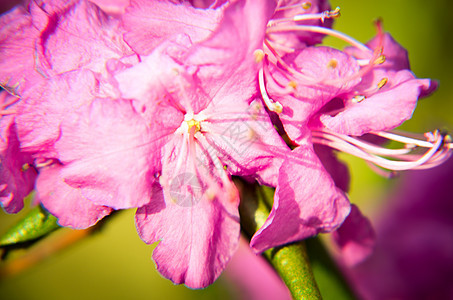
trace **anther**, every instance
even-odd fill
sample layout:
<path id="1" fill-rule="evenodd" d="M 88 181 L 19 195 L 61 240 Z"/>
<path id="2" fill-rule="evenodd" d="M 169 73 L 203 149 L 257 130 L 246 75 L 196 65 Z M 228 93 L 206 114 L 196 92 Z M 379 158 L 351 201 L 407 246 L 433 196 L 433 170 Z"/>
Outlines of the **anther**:
<path id="1" fill-rule="evenodd" d="M 296 89 L 297 87 L 297 82 L 293 80 L 289 82 L 288 85 L 290 87 L 293 89 Z"/>
<path id="2" fill-rule="evenodd" d="M 310 9 L 312 5 L 311 2 L 303 2 L 302 4 L 302 8 L 306 10 Z"/>
<path id="3" fill-rule="evenodd" d="M 381 79 L 377 85 L 378 89 L 380 89 L 384 87 L 387 83 L 388 82 L 388 78 L 387 77 L 383 77 L 385 78 Z"/>
<path id="4" fill-rule="evenodd" d="M 261 68 L 259 72 L 259 85 L 261 93 L 263 100 L 270 111 L 277 112 L 275 113 L 279 114 L 283 111 L 283 107 L 280 103 L 276 101 L 274 102 L 268 95 L 265 87 L 264 78 L 264 72 L 262 68 Z"/>
<path id="5" fill-rule="evenodd" d="M 262 49 L 258 49 L 253 52 L 253 53 L 255 60 L 256 63 L 258 63 L 262 62 L 265 56 L 265 54 L 263 50 Z"/>
<path id="6" fill-rule="evenodd" d="M 325 19 L 328 18 L 336 18 L 340 17 L 340 7 L 336 7 L 336 9 L 332 11 L 326 11 L 322 13 L 321 21 L 324 23 Z"/>
<path id="7" fill-rule="evenodd" d="M 28 163 L 26 163 L 22 165 L 21 170 L 23 172 L 28 171 L 26 170 L 30 169 L 31 165 Z"/>
<path id="8" fill-rule="evenodd" d="M 376 59 L 375 59 L 373 63 L 376 65 L 383 64 L 386 60 L 385 56 L 383 55 L 378 56 Z"/>
<path id="9" fill-rule="evenodd" d="M 362 95 L 357 95 L 353 97 L 352 100 L 353 103 L 359 103 L 366 99 L 366 97 Z"/>
<path id="10" fill-rule="evenodd" d="M 337 67 L 338 63 L 339 62 L 335 59 L 331 59 L 328 63 L 327 66 L 328 68 L 335 69 Z"/>
<path id="11" fill-rule="evenodd" d="M 188 126 L 188 132 L 189 134 L 193 126 L 194 128 L 195 126 L 195 131 L 194 133 L 198 132 L 202 129 L 201 128 L 200 122 L 197 121 L 193 119 L 192 119 L 188 121 L 186 121 Z"/>

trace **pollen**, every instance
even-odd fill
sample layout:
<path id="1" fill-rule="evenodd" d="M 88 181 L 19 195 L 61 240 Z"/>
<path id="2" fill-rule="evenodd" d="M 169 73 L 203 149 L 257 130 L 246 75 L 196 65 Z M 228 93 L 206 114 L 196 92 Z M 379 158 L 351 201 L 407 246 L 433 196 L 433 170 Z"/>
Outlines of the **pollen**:
<path id="1" fill-rule="evenodd" d="M 335 69 L 338 65 L 338 61 L 336 59 L 332 59 L 328 62 L 327 66 L 328 68 Z"/>
<path id="2" fill-rule="evenodd" d="M 306 10 L 310 9 L 312 5 L 311 2 L 303 2 L 302 4 L 302 8 Z"/>
<path id="3" fill-rule="evenodd" d="M 262 62 L 265 56 L 264 51 L 262 49 L 258 49 L 253 52 L 253 53 L 255 60 L 256 63 L 258 63 Z"/>
<path id="4" fill-rule="evenodd" d="M 384 55 L 380 55 L 375 61 L 374 59 L 374 64 L 377 65 L 382 64 L 386 61 L 386 57 Z"/>
<path id="5" fill-rule="evenodd" d="M 26 163 L 22 165 L 21 170 L 23 172 L 27 171 L 31 167 L 29 163 Z"/>
<path id="6" fill-rule="evenodd" d="M 381 79 L 377 85 L 378 89 L 380 89 L 384 87 L 387 83 L 388 82 L 388 78 L 384 77 L 385 78 Z"/>
<path id="7" fill-rule="evenodd" d="M 298 88 L 297 87 L 297 82 L 293 80 L 289 82 L 288 85 L 290 87 L 294 89 Z"/>
<path id="8" fill-rule="evenodd" d="M 188 121 L 186 121 L 186 122 L 188 126 L 188 133 L 190 133 L 193 126 L 194 128 L 195 126 L 195 131 L 194 133 L 198 132 L 202 129 L 201 128 L 200 122 L 193 119 L 192 119 Z"/>
<path id="9" fill-rule="evenodd" d="M 359 103 L 366 99 L 366 97 L 362 95 L 357 95 L 353 97 L 352 100 L 355 103 Z"/>

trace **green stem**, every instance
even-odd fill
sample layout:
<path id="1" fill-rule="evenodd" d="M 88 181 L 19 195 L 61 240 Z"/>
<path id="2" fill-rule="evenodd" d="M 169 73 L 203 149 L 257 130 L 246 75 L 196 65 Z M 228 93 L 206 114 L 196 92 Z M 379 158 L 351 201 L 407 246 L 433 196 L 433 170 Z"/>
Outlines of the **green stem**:
<path id="1" fill-rule="evenodd" d="M 304 242 L 300 242 L 269 250 L 264 252 L 264 255 L 278 273 L 290 291 L 294 299 L 322 299 L 321 295 L 313 274 L 306 247 Z"/>
<path id="2" fill-rule="evenodd" d="M 278 273 L 288 288 L 291 294 L 294 299 L 322 299 L 311 268 L 306 247 L 304 241 L 271 249 L 264 252 L 264 256 Z M 241 196 L 240 215 L 241 213 L 241 226 L 244 232 L 249 238 L 263 225 L 269 214 L 272 204 L 274 190 L 270 188 L 262 186 L 248 184 L 236 179 L 235 182 L 240 192 Z"/>

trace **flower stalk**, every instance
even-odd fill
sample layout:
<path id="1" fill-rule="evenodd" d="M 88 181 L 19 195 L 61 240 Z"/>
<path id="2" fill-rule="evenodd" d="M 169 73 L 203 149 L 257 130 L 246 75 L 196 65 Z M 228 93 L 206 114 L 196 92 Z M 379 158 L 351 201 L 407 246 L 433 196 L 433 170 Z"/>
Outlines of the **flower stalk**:
<path id="1" fill-rule="evenodd" d="M 264 252 L 263 255 L 269 262 L 277 272 L 284 282 L 294 299 L 322 299 L 311 268 L 306 246 L 304 241 L 270 249 Z M 256 230 L 262 226 L 266 220 L 272 206 L 273 193 L 273 189 L 263 186 L 246 184 L 245 182 L 235 179 L 235 183 L 240 193 L 241 199 L 240 209 L 241 221 L 241 227 L 244 234 L 249 238 L 254 234 Z"/>

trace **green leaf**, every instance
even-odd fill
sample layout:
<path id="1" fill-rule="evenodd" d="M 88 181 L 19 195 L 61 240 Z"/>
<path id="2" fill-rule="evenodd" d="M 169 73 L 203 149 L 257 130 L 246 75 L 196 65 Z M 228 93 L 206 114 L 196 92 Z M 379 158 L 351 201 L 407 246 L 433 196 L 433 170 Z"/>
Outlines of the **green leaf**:
<path id="1" fill-rule="evenodd" d="M 40 206 L 37 206 L 28 213 L 27 215 L 0 238 L 0 247 L 7 247 L 19 244 L 30 242 L 38 239 L 61 227 L 57 223 L 57 218 L 52 215 Z"/>

